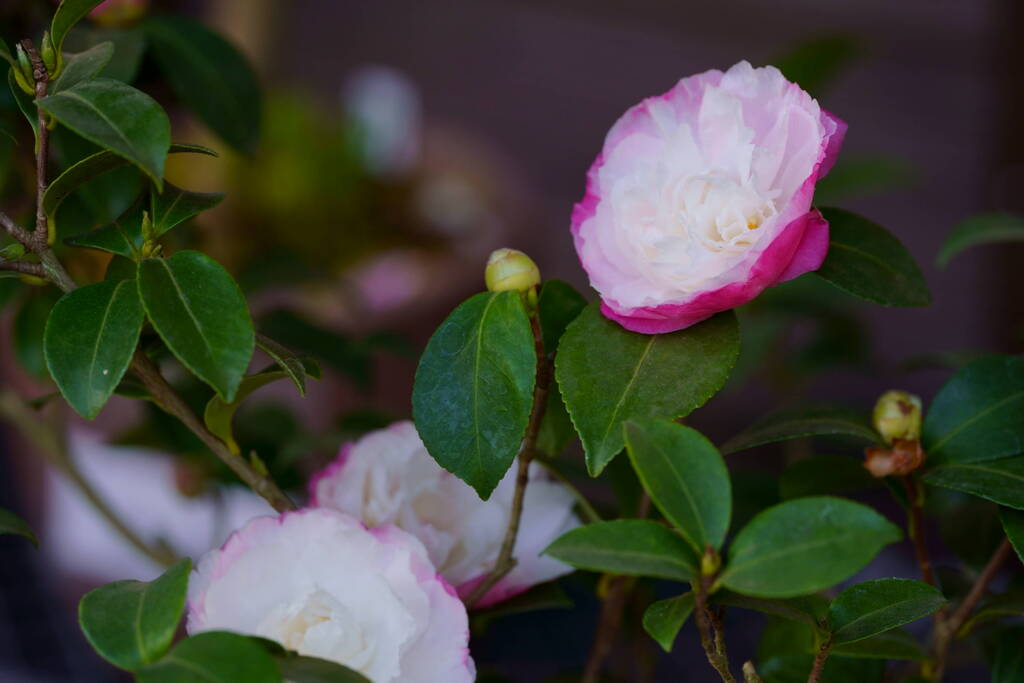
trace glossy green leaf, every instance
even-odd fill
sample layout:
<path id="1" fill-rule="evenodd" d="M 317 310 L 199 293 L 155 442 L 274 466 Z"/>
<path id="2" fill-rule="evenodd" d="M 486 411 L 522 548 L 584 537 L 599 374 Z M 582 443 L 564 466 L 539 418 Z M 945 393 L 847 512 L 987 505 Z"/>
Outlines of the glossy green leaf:
<path id="1" fill-rule="evenodd" d="M 1007 507 L 1024 510 L 1024 455 L 992 461 L 961 463 L 954 463 L 938 466 L 925 474 L 924 481 L 929 484 L 960 491 L 989 500 Z"/>
<path id="2" fill-rule="evenodd" d="M 573 529 L 555 540 L 543 553 L 579 569 L 616 574 L 656 577 L 680 581 L 691 581 L 699 572 L 697 555 L 678 534 L 655 522 L 644 520 L 616 520 L 595 523 Z"/>
<path id="3" fill-rule="evenodd" d="M 865 639 L 836 645 L 832 649 L 833 655 L 857 658 L 899 660 L 914 660 L 919 661 L 927 659 L 927 655 L 921 645 L 909 632 L 901 628 L 895 628 Z"/>
<path id="4" fill-rule="evenodd" d="M 644 335 L 630 332 L 604 317 L 596 303 L 587 307 L 567 329 L 561 341 L 556 359 L 556 374 L 562 395 L 584 447 L 590 473 L 596 477 L 624 447 L 622 424 L 629 419 L 648 417 L 675 418 L 684 416 L 703 404 L 723 386 L 738 357 L 740 332 L 733 312 L 724 313 L 686 329 L 662 335 Z"/>
<path id="5" fill-rule="evenodd" d="M 182 251 L 167 259 L 147 259 L 139 264 L 138 287 L 147 316 L 168 347 L 185 366 L 214 389 L 225 401 L 232 401 L 254 352 L 254 329 L 246 302 L 234 279 L 217 263 L 200 252 Z"/>
<path id="6" fill-rule="evenodd" d="M 284 679 L 290 683 L 371 683 L 369 679 L 355 671 L 335 662 L 311 657 L 294 655 L 276 658 L 278 668 Z"/>
<path id="7" fill-rule="evenodd" d="M 692 428 L 669 421 L 649 418 L 626 422 L 624 426 L 627 449 L 630 459 L 643 485 L 662 514 L 676 527 L 699 556 L 708 545 L 719 550 L 728 530 L 732 505 L 729 475 L 722 457 L 715 447 L 701 434 Z"/>
<path id="8" fill-rule="evenodd" d="M 828 617 L 833 644 L 847 643 L 865 639 L 937 612 L 947 601 L 938 589 L 923 582 L 910 579 L 888 578 L 868 581 L 851 586 L 839 594 L 830 605 Z"/>
<path id="9" fill-rule="evenodd" d="M 39 106 L 63 124 L 83 137 L 138 166 L 158 187 L 162 187 L 164 163 L 170 147 L 170 123 L 166 114 L 157 102 L 144 93 L 115 79 L 97 78 L 82 82 L 66 90 L 46 97 L 38 101 Z"/>
<path id="10" fill-rule="evenodd" d="M 84 184 L 107 172 L 120 167 L 127 163 L 124 159 L 109 151 L 102 151 L 85 158 L 69 167 L 48 186 L 43 199 L 44 210 L 51 224 L 62 202 L 72 193 Z M 169 153 L 195 153 L 216 156 L 214 151 L 198 145 L 180 144 L 172 144 Z"/>
<path id="11" fill-rule="evenodd" d="M 529 318 L 518 292 L 486 293 L 476 294 L 456 308 L 435 332 L 422 355 L 416 374 L 412 402 L 416 427 L 428 451 L 440 465 L 472 486 L 486 500 L 508 470 L 521 444 L 531 412 L 537 360 Z"/>
<path id="12" fill-rule="evenodd" d="M 680 596 L 659 601 L 652 604 L 645 610 L 642 620 L 644 629 L 662 648 L 666 652 L 671 652 L 675 640 L 679 631 L 694 609 L 694 597 L 691 592 Z"/>
<path id="13" fill-rule="evenodd" d="M 79 288 L 65 295 L 53 308 L 45 330 L 44 349 L 48 369 L 68 403 L 85 419 L 93 419 L 106 403 L 126 372 L 135 350 L 144 320 L 144 316 L 136 284 L 130 281 L 106 281 Z"/>
<path id="14" fill-rule="evenodd" d="M 547 353 L 551 353 L 555 351 L 561 338 L 567 327 L 583 310 L 587 304 L 585 298 L 570 285 L 563 281 L 555 279 L 545 281 L 541 287 L 538 300 L 538 316 L 542 334 L 543 345 Z"/>
<path id="15" fill-rule="evenodd" d="M 726 455 L 761 445 L 796 438 L 814 436 L 837 435 L 852 436 L 871 444 L 880 443 L 881 439 L 868 420 L 866 414 L 839 407 L 806 405 L 786 408 L 769 414 L 723 444 L 720 450 Z"/>
<path id="16" fill-rule="evenodd" d="M 150 214 L 156 236 L 161 236 L 174 227 L 204 211 L 208 210 L 219 204 L 224 197 L 224 193 L 200 193 L 184 190 L 166 182 L 163 191 L 151 193 L 151 205 Z"/>
<path id="17" fill-rule="evenodd" d="M 143 227 L 145 203 L 139 200 L 112 223 L 65 240 L 66 243 L 72 246 L 90 248 L 108 252 L 134 260 L 138 257 L 144 244 Z"/>
<path id="18" fill-rule="evenodd" d="M 38 548 L 39 543 L 37 538 L 28 524 L 22 519 L 6 509 L 0 508 L 0 534 L 9 534 L 22 536 L 28 539 Z"/>
<path id="19" fill-rule="evenodd" d="M 995 645 L 995 655 L 992 670 L 991 683 L 1022 683 L 1024 679 L 1024 648 L 1020 647 L 1024 639 L 1024 627 L 1017 627 L 1005 630 L 998 635 Z"/>
<path id="20" fill-rule="evenodd" d="M 822 590 L 848 578 L 868 564 L 883 547 L 900 539 L 902 535 L 899 529 L 869 507 L 843 499 L 828 497 L 808 497 L 785 502 L 762 512 L 738 533 L 729 550 L 728 562 L 720 578 L 722 585 L 740 593 L 761 597 L 791 597 Z"/>
<path id="21" fill-rule="evenodd" d="M 830 243 L 828 254 L 817 275 L 844 291 L 870 301 L 889 306 L 927 306 L 932 300 L 924 277 L 912 256 L 896 238 L 879 225 L 863 217 L 841 209 L 821 208 L 822 214 L 829 223 Z"/>
<path id="22" fill-rule="evenodd" d="M 993 355 L 976 360 L 957 372 L 940 390 L 928 408 L 923 426 L 922 443 L 930 464 L 953 462 L 961 463 L 991 460 L 1024 453 L 1024 420 L 1020 419 L 1024 411 L 1024 358 L 1013 356 L 999 356 Z"/>
<path id="23" fill-rule="evenodd" d="M 816 455 L 795 462 L 783 472 L 779 480 L 779 489 L 782 500 L 817 495 L 834 495 L 881 487 L 880 481 L 870 475 L 864 467 L 862 458 L 834 455 Z"/>
<path id="24" fill-rule="evenodd" d="M 219 631 L 207 631 L 192 636 L 180 642 L 161 660 L 136 672 L 136 680 L 140 683 L 247 683 L 281 683 L 283 679 L 273 658 L 255 639 L 234 633 Z"/>
<path id="25" fill-rule="evenodd" d="M 132 671 L 161 658 L 173 640 L 184 606 L 191 563 L 186 557 L 152 582 L 120 581 L 102 586 L 86 594 L 79 603 L 79 624 L 88 641 L 103 658 L 118 667 Z"/>
<path id="26" fill-rule="evenodd" d="M 114 52 L 114 45 L 110 42 L 102 42 L 78 54 L 65 54 L 64 59 L 64 67 L 59 76 L 49 89 L 49 94 L 55 94 L 71 88 L 80 83 L 96 76 L 103 70 L 110 61 Z"/>
<path id="27" fill-rule="evenodd" d="M 946 267 L 954 257 L 969 248 L 981 245 L 1024 241 L 1024 217 L 1017 214 L 1002 212 L 992 212 L 973 216 L 957 226 L 945 239 L 937 258 L 937 265 L 941 268 Z"/>
<path id="28" fill-rule="evenodd" d="M 64 41 L 71 29 L 93 9 L 104 0 L 61 0 L 51 22 L 50 35 L 55 52 L 61 54 Z"/>
<path id="29" fill-rule="evenodd" d="M 259 142 L 261 115 L 261 97 L 256 76 L 244 56 L 223 38 L 199 23 L 181 16 L 161 15 L 148 18 L 142 25 L 151 44 L 152 51 L 168 82 L 181 100 L 191 109 L 223 140 L 243 153 L 252 154 Z"/>
<path id="30" fill-rule="evenodd" d="M 306 388 L 305 379 L 307 374 L 318 379 L 322 378 L 319 366 L 312 359 L 304 358 L 272 339 L 262 334 L 256 334 L 256 347 L 269 356 L 274 362 L 289 378 L 293 383 L 301 396 L 305 396 Z"/>
<path id="31" fill-rule="evenodd" d="M 232 424 L 235 413 L 247 397 L 261 388 L 280 379 L 292 379 L 291 374 L 282 370 L 264 370 L 266 371 L 244 377 L 239 385 L 233 401 L 228 402 L 216 395 L 210 399 L 205 408 L 204 417 L 205 424 L 210 431 L 224 442 L 232 453 L 239 455 L 241 451 L 234 438 Z M 308 370 L 304 368 L 304 373 L 308 372 L 312 376 L 318 376 L 319 369 L 314 363 L 310 363 Z"/>
<path id="32" fill-rule="evenodd" d="M 1022 563 L 1024 563 L 1024 512 L 1018 510 L 1006 508 L 1000 508 L 999 516 L 1007 538 L 1009 539 Z"/>

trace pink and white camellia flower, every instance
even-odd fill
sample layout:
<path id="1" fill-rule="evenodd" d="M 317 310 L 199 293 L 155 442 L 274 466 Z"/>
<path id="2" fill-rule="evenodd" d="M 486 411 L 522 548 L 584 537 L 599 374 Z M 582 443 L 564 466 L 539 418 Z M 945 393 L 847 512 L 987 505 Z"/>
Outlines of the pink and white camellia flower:
<path id="1" fill-rule="evenodd" d="M 578 257 L 601 297 L 603 314 L 630 330 L 643 333 L 661 333 L 679 330 L 751 300 L 766 288 L 818 268 L 825 258 L 829 240 L 827 223 L 811 205 L 815 184 L 833 165 L 847 125 L 819 107 L 817 101 L 773 67 L 754 68 L 744 60 L 723 73 L 717 69 L 683 79 L 664 95 L 646 99 L 626 112 L 608 132 L 602 152 L 589 170 L 585 196 L 574 208 L 571 225 Z"/>
<path id="2" fill-rule="evenodd" d="M 464 598 L 483 580 L 495 564 L 509 519 L 517 466 L 513 466 L 487 501 L 481 500 L 472 488 L 439 466 L 430 456 L 411 422 L 405 421 L 371 433 L 343 447 L 337 460 L 310 481 L 311 505 L 330 507 L 358 517 L 369 526 L 394 524 L 420 539 L 439 571 Z M 518 565 L 478 601 L 474 607 L 485 607 L 522 592 L 532 586 L 571 572 L 573 568 L 540 553 L 557 537 L 581 524 L 573 511 L 574 496 L 564 485 L 552 480 L 543 468 L 533 463 L 524 499 L 523 512 L 514 552 Z"/>
<path id="3" fill-rule="evenodd" d="M 269 638 L 301 654 L 334 661 L 360 672 L 375 683 L 461 683 L 475 680 L 475 668 L 468 649 L 468 618 L 464 605 L 433 567 L 421 543 L 409 534 L 390 525 L 369 530 L 358 520 L 333 509 L 307 509 L 278 516 L 255 518 L 230 537 L 224 546 L 205 555 L 194 570 L 189 584 L 187 629 L 190 634 L 210 630 L 226 630 Z"/>

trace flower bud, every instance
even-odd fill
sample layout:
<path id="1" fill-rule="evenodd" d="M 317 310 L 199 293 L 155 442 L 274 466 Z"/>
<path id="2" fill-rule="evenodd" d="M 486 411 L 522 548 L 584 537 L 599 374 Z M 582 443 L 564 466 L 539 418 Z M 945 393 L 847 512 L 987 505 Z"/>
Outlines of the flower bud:
<path id="1" fill-rule="evenodd" d="M 876 429 L 887 443 L 891 444 L 897 439 L 915 440 L 920 437 L 922 417 L 922 403 L 918 397 L 902 391 L 891 390 L 882 395 L 876 404 L 873 414 L 873 422 Z"/>
<path id="2" fill-rule="evenodd" d="M 16 46 L 16 57 L 19 68 L 12 69 L 17 83 L 24 93 L 34 96 L 35 90 L 32 66 L 27 54 L 22 46 L 19 42 Z"/>
<path id="3" fill-rule="evenodd" d="M 44 31 L 41 48 L 41 55 L 43 62 L 47 69 L 52 74 L 56 74 L 58 70 L 58 56 L 55 49 L 50 35 L 48 31 Z"/>
<path id="4" fill-rule="evenodd" d="M 539 285 L 541 281 L 539 269 L 531 258 L 521 251 L 505 248 L 492 251 L 485 270 L 485 281 L 488 290 L 493 292 L 512 291 L 527 292 Z"/>
<path id="5" fill-rule="evenodd" d="M 122 28 L 132 25 L 142 18 L 148 8 L 149 0 L 105 0 L 89 13 L 89 18 L 96 23 L 104 27 L 113 28 Z"/>

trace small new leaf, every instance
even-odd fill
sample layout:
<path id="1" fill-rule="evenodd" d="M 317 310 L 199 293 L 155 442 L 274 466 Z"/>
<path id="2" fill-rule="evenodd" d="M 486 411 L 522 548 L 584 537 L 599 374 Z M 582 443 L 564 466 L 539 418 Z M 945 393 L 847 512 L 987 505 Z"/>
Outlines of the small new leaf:
<path id="1" fill-rule="evenodd" d="M 65 65 L 60 75 L 49 89 L 49 94 L 55 94 L 71 88 L 80 83 L 96 76 L 103 70 L 113 57 L 114 49 L 113 43 L 108 41 L 100 43 L 80 53 L 65 55 Z"/>
<path id="2" fill-rule="evenodd" d="M 26 522 L 6 509 L 0 508 L 0 534 L 9 534 L 22 536 L 30 541 L 38 548 L 38 540 L 34 533 Z"/>
<path id="3" fill-rule="evenodd" d="M 662 648 L 666 652 L 671 652 L 674 642 L 679 631 L 694 609 L 694 597 L 691 592 L 686 594 L 653 603 L 645 610 L 642 620 L 644 629 Z"/>

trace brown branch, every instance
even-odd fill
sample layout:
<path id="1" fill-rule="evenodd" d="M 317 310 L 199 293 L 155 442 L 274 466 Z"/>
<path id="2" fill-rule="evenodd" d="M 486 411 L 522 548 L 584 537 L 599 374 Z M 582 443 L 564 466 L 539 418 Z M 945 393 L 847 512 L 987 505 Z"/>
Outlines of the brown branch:
<path id="1" fill-rule="evenodd" d="M 695 601 L 694 616 L 700 636 L 701 643 L 709 663 L 718 673 L 724 683 L 736 683 L 730 668 L 724 645 L 724 640 L 720 624 L 710 611 L 707 600 L 709 586 L 714 576 L 703 576 L 693 582 Z"/>
<path id="2" fill-rule="evenodd" d="M 1004 539 L 992 556 L 953 615 L 944 623 L 937 625 L 934 652 L 935 672 L 931 680 L 935 683 L 940 683 L 945 672 L 949 648 L 956 634 L 971 615 L 986 592 L 988 587 L 1006 561 L 1014 553 L 1009 539 Z"/>
<path id="3" fill-rule="evenodd" d="M 743 664 L 742 669 L 744 679 L 744 683 L 763 683 L 763 679 L 759 675 L 752 661 L 748 661 Z"/>
<path id="4" fill-rule="evenodd" d="M 164 543 L 149 544 L 139 536 L 122 520 L 84 477 L 68 453 L 66 446 L 58 436 L 58 430 L 51 425 L 43 423 L 40 418 L 27 408 L 20 398 L 8 390 L 0 393 L 0 414 L 7 417 L 11 425 L 15 427 L 32 443 L 36 450 L 50 465 L 63 474 L 110 526 L 133 547 L 161 566 L 169 566 L 177 560 L 177 554 Z"/>
<path id="5" fill-rule="evenodd" d="M 810 673 L 807 679 L 808 683 L 819 683 L 824 670 L 825 664 L 830 653 L 831 647 L 830 643 L 826 642 L 820 647 L 818 652 L 815 657 Z"/>
<path id="6" fill-rule="evenodd" d="M 223 462 L 254 491 L 261 496 L 279 513 L 296 509 L 295 505 L 270 477 L 259 474 L 241 456 L 233 454 L 221 440 L 208 430 L 203 422 L 161 374 L 158 367 L 141 350 L 137 350 L 130 367 L 159 406 L 166 412 L 177 418 L 189 429 Z"/>
<path id="7" fill-rule="evenodd" d="M 936 584 L 930 558 L 925 539 L 925 532 L 923 518 L 923 502 L 921 498 L 919 486 L 913 475 L 907 475 L 902 478 L 908 497 L 908 535 L 914 546 L 917 562 L 920 568 L 923 581 L 933 586 Z"/>
<path id="8" fill-rule="evenodd" d="M 597 683 L 604 663 L 613 648 L 630 592 L 635 582 L 635 578 L 620 576 L 612 579 L 602 605 L 599 623 L 591 650 L 580 683 Z"/>
<path id="9" fill-rule="evenodd" d="M 548 393 L 552 376 L 552 365 L 545 353 L 538 320 L 535 315 L 530 318 L 537 360 L 537 366 L 532 409 L 525 435 L 517 455 L 518 461 L 518 469 L 508 525 L 498 556 L 492 569 L 464 601 L 469 610 L 484 597 L 488 591 L 510 572 L 517 564 L 514 551 L 522 514 L 526 488 L 529 482 L 529 465 L 535 454 L 536 442 L 546 407 Z"/>
<path id="10" fill-rule="evenodd" d="M 0 226 L 17 241 L 27 247 L 33 242 L 33 235 L 20 226 L 4 213 L 0 211 Z"/>
<path id="11" fill-rule="evenodd" d="M 47 187 L 48 135 L 47 122 L 42 108 L 37 106 L 37 122 L 38 130 L 36 152 L 36 191 L 37 195 L 35 231 L 33 237 L 34 251 L 41 252 L 49 248 L 48 227 L 48 220 L 44 209 L 43 200 Z M 32 64 L 36 101 L 46 97 L 50 75 L 38 51 L 31 40 L 22 40 L 22 45 Z"/>
<path id="12" fill-rule="evenodd" d="M 41 278 L 45 278 L 46 274 L 42 265 L 38 263 L 16 261 L 0 260 L 0 270 L 11 271 L 17 272 Z"/>

